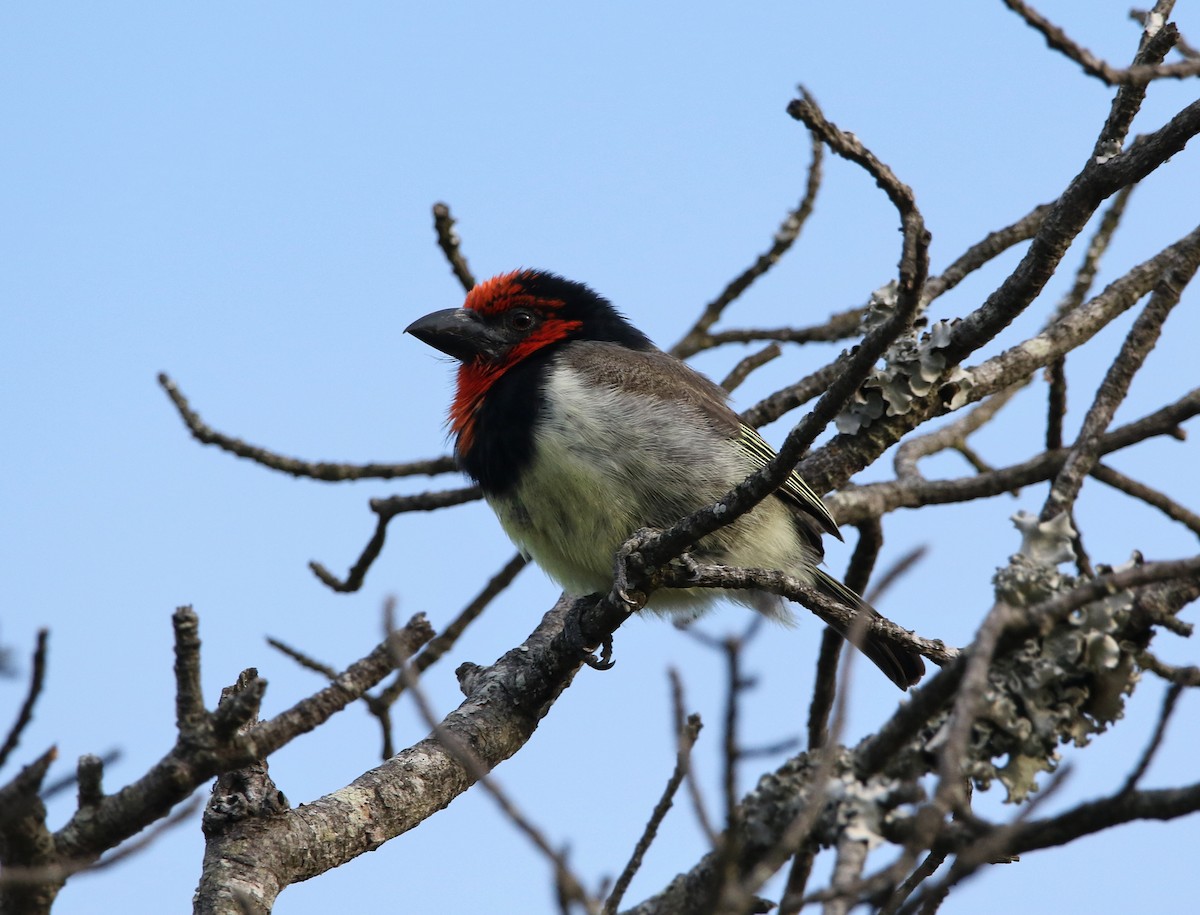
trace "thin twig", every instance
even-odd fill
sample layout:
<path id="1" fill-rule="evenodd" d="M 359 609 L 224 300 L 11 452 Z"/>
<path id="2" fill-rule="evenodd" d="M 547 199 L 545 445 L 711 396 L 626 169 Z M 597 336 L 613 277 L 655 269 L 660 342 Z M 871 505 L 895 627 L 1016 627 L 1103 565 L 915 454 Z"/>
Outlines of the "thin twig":
<path id="1" fill-rule="evenodd" d="M 880 910 L 879 915 L 895 915 L 899 908 L 923 882 L 932 876 L 944 862 L 948 854 L 948 850 L 942 849 L 935 849 L 930 851 L 917 867 L 913 870 L 892 894 L 887 902 Z"/>
<path id="2" fill-rule="evenodd" d="M 928 554 L 928 545 L 917 545 L 902 555 L 879 576 L 876 582 L 865 595 L 867 603 L 875 605 L 892 585 L 918 564 Z"/>
<path id="3" fill-rule="evenodd" d="M 1065 295 L 1056 308 L 1055 319 L 1082 305 L 1091 290 L 1100 262 L 1109 245 L 1123 214 L 1133 189 L 1132 185 L 1118 192 L 1104 213 L 1099 224 L 1090 241 L 1081 264 L 1077 270 L 1071 290 Z M 1047 450 L 1064 446 L 1062 427 L 1067 408 L 1065 358 L 1063 354 L 1046 369 L 1049 382 L 1049 395 L 1046 443 Z"/>
<path id="4" fill-rule="evenodd" d="M 1200 536 L 1200 515 L 1184 507 L 1163 493 L 1133 479 L 1103 463 L 1097 463 L 1089 473 L 1092 477 L 1126 494 L 1158 509 L 1173 520 L 1183 524 Z"/>
<path id="5" fill-rule="evenodd" d="M 740 414 L 740 420 L 751 427 L 758 428 L 774 421 L 823 393 L 842 370 L 841 359 L 834 361 L 792 384 L 775 392 L 752 406 Z"/>
<path id="6" fill-rule="evenodd" d="M 909 439 L 898 447 L 893 464 L 897 477 L 902 480 L 914 480 L 923 478 L 918 468 L 919 460 L 949 448 L 961 447 L 969 436 L 991 420 L 1029 382 L 1025 381 L 1001 391 L 982 401 L 959 418 L 932 432 Z"/>
<path id="7" fill-rule="evenodd" d="M 861 320 L 868 310 L 864 305 L 835 313 L 823 324 L 800 327 L 732 329 L 710 333 L 706 339 L 705 349 L 733 343 L 745 343 L 769 340 L 777 342 L 802 344 L 816 342 L 834 342 L 858 336 L 861 330 Z"/>
<path id="8" fill-rule="evenodd" d="M 1041 520 L 1045 521 L 1072 507 L 1083 481 L 1099 458 L 1099 440 L 1126 394 L 1134 376 L 1157 341 L 1164 321 L 1180 299 L 1183 289 L 1200 267 L 1200 256 L 1189 262 L 1168 271 L 1162 278 L 1143 311 L 1139 314 L 1104 379 L 1085 418 L 1079 435 L 1053 485 L 1041 512 Z"/>
<path id="9" fill-rule="evenodd" d="M 688 716 L 684 728 L 679 732 L 676 764 L 673 772 L 640 837 L 628 862 L 615 883 L 602 909 L 603 915 L 614 915 L 629 885 L 640 866 L 646 852 L 653 841 L 662 822 L 672 805 L 674 796 L 689 770 L 689 756 L 702 727 L 699 715 L 693 714 Z"/>
<path id="10" fill-rule="evenodd" d="M 1176 707 L 1177 702 L 1184 688 L 1180 683 L 1172 683 L 1165 693 L 1155 730 L 1138 763 L 1128 777 L 1118 793 L 1126 794 L 1135 790 L 1148 769 L 1164 738 L 1167 725 Z"/>
<path id="11" fill-rule="evenodd" d="M 337 578 L 322 564 L 314 560 L 309 562 L 309 568 L 326 586 L 340 593 L 355 592 L 363 586 L 366 574 L 381 553 L 386 539 L 386 533 L 389 522 L 399 514 L 415 511 L 432 511 L 481 499 L 481 491 L 476 485 L 458 489 L 430 492 L 371 500 L 370 507 L 377 514 L 376 528 L 344 580 Z"/>
<path id="12" fill-rule="evenodd" d="M 863 167 L 898 209 L 903 232 L 896 307 L 888 319 L 870 332 L 847 358 L 816 405 L 790 432 L 773 461 L 741 482 L 717 502 L 692 513 L 665 531 L 635 536 L 622 547 L 617 584 L 607 598 L 607 605 L 629 607 L 630 581 L 621 581 L 632 567 L 644 570 L 662 566 L 704 536 L 735 521 L 777 489 L 791 473 L 821 431 L 835 418 L 884 352 L 909 327 L 918 308 L 928 270 L 929 235 L 910 188 L 855 137 L 828 121 L 806 93 L 789 103 L 788 114 L 801 121 L 836 153 Z"/>
<path id="13" fill-rule="evenodd" d="M 452 270 L 465 291 L 470 291 L 476 282 L 474 277 L 461 250 L 461 241 L 454 227 L 456 223 L 446 203 L 438 202 L 433 205 L 434 226 L 438 244 L 450 265 Z"/>
<path id="14" fill-rule="evenodd" d="M 122 752 L 117 749 L 112 749 L 98 756 L 87 754 L 81 756 L 75 772 L 63 776 L 45 784 L 41 791 L 42 798 L 47 799 L 65 790 L 78 786 L 80 795 L 79 806 L 84 806 L 97 800 L 102 796 L 100 784 L 104 767 L 122 758 Z"/>
<path id="15" fill-rule="evenodd" d="M 1071 774 L 1071 767 L 1063 764 L 1054 774 L 1044 790 L 1022 808 L 1010 822 L 1000 825 L 987 824 L 973 815 L 964 815 L 963 819 L 972 823 L 974 829 L 983 833 L 958 849 L 956 859 L 945 876 L 924 890 L 920 897 L 901 909 L 902 913 L 914 911 L 919 904 L 920 915 L 935 913 L 953 888 L 964 881 L 985 864 L 1014 861 L 1015 857 L 1010 850 L 1010 844 L 1027 821 L 1059 792 Z"/>
<path id="16" fill-rule="evenodd" d="M 842 636 L 834 629 L 827 626 L 822 635 L 815 682 L 807 720 L 808 748 L 814 750 L 824 745 L 828 738 L 828 724 L 836 690 L 837 667 L 841 652 Z M 870 519 L 857 526 L 858 538 L 844 580 L 847 587 L 861 595 L 865 590 L 883 544 L 882 524 L 876 519 Z"/>
<path id="17" fill-rule="evenodd" d="M 1184 666 L 1171 665 L 1162 661 L 1148 651 L 1143 651 L 1137 655 L 1137 663 L 1144 670 L 1148 670 L 1168 682 L 1186 687 L 1195 687 L 1200 686 L 1200 667 L 1194 665 Z"/>
<path id="18" fill-rule="evenodd" d="M 710 848 L 715 850 L 719 841 L 719 836 L 714 828 L 692 767 L 689 765 L 686 772 L 686 780 L 689 793 L 697 820 Z M 676 734 L 682 734 L 686 725 L 685 703 L 682 681 L 677 670 L 671 667 L 668 672 L 671 687 L 673 718 Z"/>
<path id="19" fill-rule="evenodd" d="M 337 678 L 339 672 L 330 666 L 313 658 L 307 654 L 273 637 L 267 636 L 266 641 L 269 645 L 287 656 L 305 668 L 321 675 L 331 681 Z"/>
<path id="20" fill-rule="evenodd" d="M 1069 452 L 1065 449 L 1044 453 L 1027 461 L 987 473 L 937 481 L 915 480 L 874 483 L 843 490 L 827 500 L 830 508 L 843 524 L 855 524 L 865 518 L 876 517 L 901 508 L 962 502 L 1001 495 L 1054 477 L 1063 465 Z M 1109 454 L 1157 435 L 1180 437 L 1179 423 L 1200 414 L 1200 387 L 1173 403 L 1143 418 L 1102 435 L 1099 439 L 1099 454 Z"/>
<path id="21" fill-rule="evenodd" d="M 762 854 L 757 864 L 745 875 L 737 888 L 736 898 L 743 900 L 752 897 L 781 866 L 793 855 L 801 859 L 799 867 L 804 868 L 803 856 L 814 851 L 809 840 L 825 808 L 836 763 L 841 753 L 840 741 L 845 725 L 852 659 L 849 655 L 843 662 L 841 681 L 843 685 L 836 698 L 827 741 L 818 752 L 815 771 L 809 783 L 812 788 L 810 795 L 771 847 Z M 787 891 L 780 910 L 792 909 Z M 856 634 L 852 630 L 850 636 L 852 641 Z M 802 873 L 797 873 L 797 883 Z"/>
<path id="22" fill-rule="evenodd" d="M 740 700 L 746 686 L 741 673 L 742 641 L 732 637 L 724 640 L 723 647 L 727 670 L 726 701 L 722 739 L 722 793 L 725 810 L 724 830 L 717 847 L 717 869 L 721 876 L 721 891 L 737 881 L 737 863 L 740 856 L 741 837 L 740 830 L 740 813 L 737 794 L 737 778 L 740 749 L 738 738 L 738 722 Z"/>
<path id="23" fill-rule="evenodd" d="M 1157 66 L 1137 65 L 1125 69 L 1114 67 L 1074 41 L 1060 28 L 1019 0 L 1003 0 L 1006 6 L 1018 14 L 1029 25 L 1043 35 L 1049 47 L 1060 52 L 1080 65 L 1087 74 L 1103 81 L 1110 86 L 1129 83 L 1142 84 L 1155 79 L 1170 78 L 1181 79 L 1200 74 L 1200 62 L 1190 60 L 1178 64 Z"/>
<path id="24" fill-rule="evenodd" d="M 991 233 L 982 240 L 969 248 L 940 275 L 931 277 L 926 283 L 922 299 L 924 305 L 953 288 L 967 276 L 1018 243 L 1029 240 L 1039 230 L 1046 215 L 1052 208 L 1052 204 L 1042 204 L 1011 224 Z M 841 370 L 840 359 L 765 398 L 742 413 L 742 421 L 758 429 L 806 403 L 823 392 Z M 839 327 L 843 319 L 857 323 L 867 309 L 863 307 L 836 314 L 824 328 Z M 721 338 L 722 334 L 713 334 L 713 339 Z"/>
<path id="25" fill-rule="evenodd" d="M 814 750 L 828 743 L 828 721 L 837 691 L 837 672 L 845 639 L 834 628 L 827 626 L 823 629 L 819 650 L 812 697 L 810 701 L 807 722 L 808 750 Z"/>
<path id="26" fill-rule="evenodd" d="M 476 597 L 413 658 L 409 666 L 410 673 L 421 675 L 446 654 L 469 625 L 478 618 L 494 599 L 508 587 L 528 564 L 528 560 L 519 553 L 511 558 L 487 583 Z M 403 692 L 405 679 L 400 675 L 380 693 L 380 699 L 390 705 Z"/>
<path id="27" fill-rule="evenodd" d="M 37 634 L 35 647 L 32 658 L 29 687 L 21 708 L 0 749 L 0 767 L 4 764 L 10 754 L 18 745 L 23 732 L 32 719 L 35 706 L 44 684 L 48 643 L 48 629 L 40 629 Z"/>
<path id="28" fill-rule="evenodd" d="M 1109 113 L 1094 146 L 1093 154 L 1099 161 L 1120 151 L 1125 144 L 1130 128 L 1145 98 L 1148 81 L 1134 79 L 1121 84 L 1112 102 Z M 1131 69 L 1146 71 L 1160 66 L 1178 38 L 1178 31 L 1175 25 L 1166 21 L 1173 9 L 1176 0 L 1158 0 L 1143 30 Z"/>
<path id="29" fill-rule="evenodd" d="M 721 387 L 731 393 L 744 382 L 752 372 L 780 356 L 783 352 L 775 342 L 760 350 L 746 356 L 734 366 L 720 383 Z"/>
<path id="30" fill-rule="evenodd" d="M 160 373 L 157 380 L 171 400 L 192 436 L 203 444 L 213 445 L 236 456 L 250 460 L 272 469 L 298 477 L 310 478 L 328 482 L 339 482 L 366 479 L 389 479 L 417 475 L 431 476 L 454 471 L 457 467 L 451 456 L 393 464 L 374 463 L 362 465 L 306 461 L 281 455 L 216 431 L 206 424 L 190 406 L 186 398 L 172 379 L 164 373 Z"/>
<path id="31" fill-rule="evenodd" d="M 694 325 L 672 349 L 672 354 L 684 359 L 711 345 L 707 340 L 709 330 L 719 320 L 725 309 L 748 289 L 750 285 L 771 269 L 795 242 L 814 207 L 822 176 L 823 144 L 814 132 L 811 139 L 811 156 L 805 193 L 797 207 L 788 213 L 775 235 L 771 246 L 750 266 L 728 284 L 718 297 L 708 304 Z"/>
<path id="32" fill-rule="evenodd" d="M 860 623 L 864 625 L 863 635 L 869 634 L 895 643 L 901 650 L 917 652 L 940 666 L 951 662 L 960 655 L 957 649 L 949 648 L 940 640 L 923 638 L 882 617 L 869 617 L 829 597 L 798 579 L 776 570 L 739 568 L 710 565 L 696 565 L 684 570 L 669 568 L 656 577 L 659 586 L 763 590 L 783 596 L 807 608 L 824 621 L 850 633 Z"/>
<path id="33" fill-rule="evenodd" d="M 980 241 L 971 246 L 939 275 L 930 277 L 925 285 L 924 300 L 928 303 L 955 287 L 965 278 L 1017 244 L 1031 239 L 1041 227 L 1046 215 L 1052 210 L 1053 204 L 1040 204 L 1014 222 L 990 233 Z"/>

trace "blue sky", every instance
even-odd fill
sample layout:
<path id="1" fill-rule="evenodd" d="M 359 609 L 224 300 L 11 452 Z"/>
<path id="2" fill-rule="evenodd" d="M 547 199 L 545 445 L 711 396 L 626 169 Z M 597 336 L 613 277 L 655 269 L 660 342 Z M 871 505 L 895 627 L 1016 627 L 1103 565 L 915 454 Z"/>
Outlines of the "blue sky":
<path id="1" fill-rule="evenodd" d="M 267 715 L 321 686 L 261 641 L 270 633 L 343 667 L 376 643 L 385 596 L 443 625 L 513 552 L 483 505 L 397 520 L 362 592 L 336 596 L 311 577 L 310 558 L 343 574 L 372 530 L 369 497 L 423 489 L 426 480 L 332 485 L 288 479 L 192 442 L 153 379 L 167 370 L 212 425 L 287 454 L 324 460 L 397 461 L 442 453 L 451 367 L 401 331 L 416 316 L 461 302 L 461 291 L 432 242 L 430 204 L 450 202 L 477 276 L 532 265 L 593 284 L 664 346 L 761 250 L 803 191 L 809 138 L 783 111 L 799 81 L 913 187 L 932 232 L 935 272 L 977 239 L 1058 193 L 1087 157 L 1111 96 L 996 3 L 867 3 L 853 5 L 766 3 L 736 9 L 716 4 L 25 4 L 0 10 L 0 111 L 9 139 L 0 146 L 0 230 L 4 542 L 0 555 L 0 640 L 24 660 L 39 626 L 51 628 L 50 675 L 37 717 L 8 771 L 57 743 L 64 773 L 80 753 L 122 749 L 105 782 L 111 791 L 142 773 L 174 740 L 169 613 L 183 602 L 199 610 L 209 702 L 245 666 L 268 677 Z M 721 660 L 662 623 L 634 620 L 619 633 L 613 672 L 585 672 L 499 778 L 588 878 L 618 873 L 673 763 L 666 667 L 678 667 L 706 723 L 696 765 L 716 786 Z M 474 791 L 416 831 L 330 875 L 284 892 L 276 911 L 289 915 L 392 903 L 444 911 L 552 911 L 547 867 Z M 830 158 L 817 210 L 793 253 L 731 310 L 726 326 L 808 324 L 861 301 L 892 275 L 900 246 L 894 210 L 859 170 Z M 1176 908 L 1189 891 L 1172 850 L 1196 845 L 1200 828 L 1194 820 L 1132 827 L 985 873 L 943 911 L 1112 910 Z M 1007 516 L 1040 507 L 1045 490 L 1033 486 L 1016 498 L 887 518 L 884 563 L 925 542 L 932 554 L 880 609 L 924 634 L 963 644 L 990 603 L 990 575 L 1020 543 Z M 193 822 L 111 872 L 72 880 L 55 910 L 62 913 L 183 911 L 198 878 L 202 841 Z M 769 744 L 802 728 L 819 628 L 807 620 L 798 631 L 768 630 L 748 658 L 761 680 L 745 716 L 747 742 Z M 272 773 L 294 804 L 323 795 L 376 763 L 377 735 L 365 712 L 355 707 L 272 758 Z M 1192 148 L 1135 193 L 1100 284 L 1192 229 L 1200 195 Z M 1091 483 L 1079 512 L 1094 560 L 1120 563 L 1135 547 L 1155 559 L 1194 554 L 1195 537 Z M 445 710 L 458 701 L 451 670 L 463 659 L 486 664 L 525 637 L 556 592 L 531 569 L 427 678 L 430 695 Z M 1081 756 L 1059 806 L 1118 786 L 1151 730 L 1162 689 L 1147 681 L 1118 731 Z M 1117 420 L 1132 420 L 1195 385 L 1196 296 L 1179 307 Z M 1038 6 L 1101 56 L 1124 63 L 1138 39 L 1123 2 L 1056 2 Z M 1196 444 L 1160 440 L 1112 463 L 1199 507 Z M 639 901 L 702 853 L 692 812 L 679 804 L 626 900 Z M 996 464 L 1029 456 L 1040 442 L 1045 389 L 1036 385 L 976 444 Z M 1194 781 L 1196 701 L 1186 695 L 1149 785 Z M 868 732 L 896 706 L 893 687 L 860 665 L 852 702 L 852 737 Z M 1072 361 L 1070 431 L 1124 334 L 1124 324 L 1099 336 L 1093 356 Z M 738 393 L 744 405 L 837 352 L 811 347 L 773 365 Z M 1135 129 L 1151 130 L 1196 96 L 1195 82 L 1154 85 Z M 973 308 L 1015 262 L 1012 254 L 937 305 L 938 318 Z M 1065 287 L 1062 277 L 1012 333 L 1036 329 Z M 696 362 L 718 378 L 744 352 L 732 347 Z M 395 735 L 406 746 L 425 732 L 405 705 Z M 708 621 L 709 632 L 737 631 L 745 617 L 731 607 Z M 1160 640 L 1163 657 L 1195 661 L 1194 645 Z M 25 682 L 0 681 L 0 708 L 15 708 Z M 1180 3 L 1183 33 L 1200 38 L 1196 11 Z M 927 472 L 960 475 L 966 468 L 946 457 Z M 831 545 L 829 567 L 840 574 L 849 553 Z"/>

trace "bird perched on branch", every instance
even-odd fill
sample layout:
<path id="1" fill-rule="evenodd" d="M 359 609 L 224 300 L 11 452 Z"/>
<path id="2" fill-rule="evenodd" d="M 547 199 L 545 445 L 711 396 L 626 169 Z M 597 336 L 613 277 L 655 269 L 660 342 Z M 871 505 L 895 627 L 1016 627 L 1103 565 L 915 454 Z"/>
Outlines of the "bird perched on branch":
<path id="1" fill-rule="evenodd" d="M 414 321 L 406 331 L 461 362 L 449 422 L 460 467 L 479 485 L 509 537 L 553 579 L 573 596 L 610 590 L 616 551 L 640 528 L 667 528 L 691 512 L 714 502 L 775 456 L 770 446 L 728 407 L 725 391 L 681 361 L 661 351 L 606 300 L 586 286 L 546 272 L 523 270 L 494 277 L 472 288 L 462 308 L 437 311 Z M 795 472 L 779 490 L 732 523 L 701 539 L 689 554 L 696 560 L 733 566 L 782 570 L 862 613 L 876 613 L 856 595 L 818 567 L 823 557 L 822 532 L 841 538 L 835 522 L 819 498 Z M 783 597 L 761 591 L 682 588 L 656 590 L 646 606 L 651 611 L 694 617 L 724 596 L 776 620 L 791 624 L 793 615 Z M 854 639 L 859 647 L 895 684 L 907 689 L 925 672 L 921 658 L 869 631 Z"/>

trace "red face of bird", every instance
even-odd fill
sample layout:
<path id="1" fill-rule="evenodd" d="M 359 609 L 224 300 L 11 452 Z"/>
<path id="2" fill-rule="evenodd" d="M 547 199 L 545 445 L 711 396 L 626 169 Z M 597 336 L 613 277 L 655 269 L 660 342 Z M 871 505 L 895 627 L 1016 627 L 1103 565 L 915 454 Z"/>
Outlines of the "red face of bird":
<path id="1" fill-rule="evenodd" d="M 492 278 L 474 287 L 468 294 L 463 307 L 433 312 L 412 323 L 405 331 L 463 363 L 484 371 L 504 370 L 546 346 L 565 339 L 584 326 L 583 316 L 564 316 L 572 310 L 563 295 L 577 290 L 554 288 L 560 285 L 576 286 L 565 281 L 549 282 L 549 275 L 530 271 L 519 271 Z"/>

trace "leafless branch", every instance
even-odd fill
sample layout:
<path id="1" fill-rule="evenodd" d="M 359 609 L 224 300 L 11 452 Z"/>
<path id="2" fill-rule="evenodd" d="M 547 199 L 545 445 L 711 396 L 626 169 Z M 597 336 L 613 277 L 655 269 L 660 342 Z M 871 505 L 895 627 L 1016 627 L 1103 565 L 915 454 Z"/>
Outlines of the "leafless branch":
<path id="1" fill-rule="evenodd" d="M 779 357 L 782 352 L 777 344 L 772 343 L 760 350 L 746 356 L 735 365 L 721 382 L 720 386 L 730 393 L 742 384 L 753 371 Z"/>
<path id="2" fill-rule="evenodd" d="M 803 605 L 824 621 L 841 629 L 850 630 L 860 621 L 866 620 L 866 629 L 872 634 L 893 642 L 902 649 L 919 653 L 936 664 L 943 665 L 958 657 L 958 650 L 946 647 L 941 640 L 922 638 L 882 617 L 869 619 L 793 577 L 774 570 L 736 568 L 721 566 L 698 565 L 685 570 L 668 569 L 659 574 L 656 584 L 672 587 L 689 587 L 763 590 L 778 594 Z"/>
<path id="3" fill-rule="evenodd" d="M 1101 260 L 1124 213 L 1127 202 L 1133 187 L 1129 186 L 1118 192 L 1104 214 L 1087 248 L 1083 261 L 1077 270 L 1072 288 L 1059 303 L 1056 312 L 1056 317 L 1063 315 L 1082 305 L 1089 293 Z M 1048 449 L 1060 448 L 1064 446 L 1062 426 L 1067 407 L 1065 355 L 1055 360 L 1047 369 L 1049 383 L 1049 396 L 1046 445 Z"/>
<path id="4" fill-rule="evenodd" d="M 1032 239 L 1040 229 L 1045 218 L 1052 210 L 1052 204 L 1041 204 L 1014 222 L 989 234 L 968 249 L 939 275 L 931 277 L 925 285 L 925 298 L 928 303 L 954 288 L 968 276 L 1017 244 Z"/>
<path id="5" fill-rule="evenodd" d="M 1129 148 L 1102 161 L 1090 158 L 1046 217 L 1017 268 L 981 306 L 952 327 L 948 344 L 938 350 L 948 366 L 957 365 L 963 358 L 993 338 L 1032 302 L 1059 264 L 1066 250 L 1103 199 L 1146 176 L 1181 148 L 1200 128 L 1200 101 L 1185 108 L 1160 129 L 1137 140 Z M 939 410 L 945 391 L 939 390 L 915 403 L 907 413 L 873 425 L 869 436 L 861 436 L 838 451 L 837 470 L 829 465 L 828 445 L 806 458 L 801 469 L 810 484 L 824 489 L 839 485 L 849 473 L 872 462 L 884 449 Z M 1069 348 L 1066 343 L 1067 329 L 1076 325 L 1078 311 L 1056 323 L 1044 339 L 1027 342 L 971 371 L 973 400 L 1013 384 Z M 1184 256 L 1196 243 L 1191 235 L 1151 260 L 1156 268 L 1148 277 L 1149 263 L 1133 271 L 1099 297 L 1107 306 L 1128 307 L 1137 299 L 1124 291 L 1159 279 L 1162 261 Z M 1073 333 L 1070 346 L 1078 346 L 1085 338 Z"/>
<path id="6" fill-rule="evenodd" d="M 719 840 L 718 834 L 713 826 L 707 810 L 707 806 L 702 796 L 690 760 L 686 772 L 686 781 L 694 812 L 698 822 L 710 848 L 715 849 Z M 685 704 L 682 680 L 677 670 L 671 668 L 668 672 L 671 688 L 673 719 L 676 734 L 683 734 L 686 724 Z"/>
<path id="7" fill-rule="evenodd" d="M 344 579 L 338 579 L 321 563 L 311 560 L 308 567 L 326 586 L 337 592 L 345 593 L 359 590 L 364 583 L 366 574 L 381 553 L 386 539 L 387 526 L 393 518 L 400 514 L 415 511 L 431 511 L 453 506 L 480 499 L 482 495 L 477 485 L 463 488 L 370 500 L 370 507 L 377 516 L 375 531 Z"/>
<path id="8" fill-rule="evenodd" d="M 1018 14 L 1029 25 L 1043 35 L 1049 47 L 1060 52 L 1080 65 L 1087 74 L 1103 81 L 1108 85 L 1143 84 L 1152 80 L 1166 78 L 1182 79 L 1200 74 L 1200 68 L 1194 61 L 1162 66 L 1138 65 L 1122 69 L 1111 65 L 1074 41 L 1060 28 L 1020 0 L 1003 0 L 1006 6 Z M 1171 24 L 1159 23 L 1161 29 L 1174 29 Z"/>
<path id="9" fill-rule="evenodd" d="M 1198 50 L 1188 42 L 1181 35 L 1178 39 L 1174 50 L 1186 59 L 1200 59 L 1200 50 Z M 1137 9 L 1131 9 L 1129 12 L 1129 17 L 1143 26 L 1147 26 L 1148 22 L 1149 11 Z"/>
<path id="10" fill-rule="evenodd" d="M 1087 414 L 1078 437 L 1057 477 L 1041 513 L 1042 520 L 1047 520 L 1072 506 L 1084 479 L 1097 461 L 1100 436 L 1108 425 L 1127 392 L 1132 379 L 1157 341 L 1163 324 L 1172 309 L 1178 302 L 1184 288 L 1200 267 L 1200 254 L 1192 259 L 1167 272 L 1160 281 L 1145 308 L 1135 321 L 1118 355 L 1110 367 Z"/>
<path id="11" fill-rule="evenodd" d="M 1143 651 L 1137 657 L 1137 662 L 1142 669 L 1150 671 L 1168 682 L 1186 687 L 1195 687 L 1200 686 L 1200 667 L 1194 666 L 1180 666 L 1170 665 L 1160 660 L 1148 651 Z"/>
<path id="12" fill-rule="evenodd" d="M 1066 449 L 1042 453 L 1027 461 L 990 472 L 942 481 L 911 480 L 876 483 L 845 490 L 829 498 L 828 504 L 843 524 L 856 524 L 866 518 L 877 517 L 899 508 L 969 501 L 1003 494 L 1053 477 L 1066 460 Z M 1099 454 L 1108 454 L 1157 435 L 1177 436 L 1179 423 L 1200 413 L 1200 387 L 1175 402 L 1139 420 L 1105 434 L 1099 439 Z"/>
<path id="13" fill-rule="evenodd" d="M 505 590 L 528 563 L 527 559 L 518 553 L 511 558 L 488 582 L 477 596 L 469 602 L 457 616 L 414 656 L 409 666 L 410 675 L 421 675 L 446 654 L 469 625 L 476 620 L 497 596 Z M 390 704 L 403 692 L 405 679 L 398 675 L 394 681 L 382 691 L 380 698 Z"/>
<path id="14" fill-rule="evenodd" d="M 802 344 L 816 342 L 833 342 L 857 336 L 861 328 L 861 320 L 866 312 L 866 307 L 857 307 L 835 313 L 823 324 L 794 328 L 734 329 L 708 333 L 706 349 L 733 343 L 746 343 L 768 340 L 784 343 Z"/>
<path id="15" fill-rule="evenodd" d="M 818 658 L 817 671 L 807 720 L 808 748 L 813 751 L 828 742 L 828 726 L 837 688 L 837 668 L 841 653 L 842 635 L 828 626 L 823 632 Z M 882 526 L 877 519 L 870 519 L 857 527 L 858 539 L 844 581 L 847 587 L 859 594 L 863 594 L 883 544 Z"/>
<path id="16" fill-rule="evenodd" d="M 713 345 L 708 331 L 720 318 L 726 308 L 747 290 L 750 285 L 772 268 L 795 242 L 812 211 L 821 184 L 823 149 L 821 140 L 814 132 L 811 145 L 812 151 L 805 194 L 796 208 L 789 213 L 776 233 L 771 246 L 749 267 L 727 285 L 720 295 L 707 305 L 695 324 L 670 351 L 679 358 L 685 358 Z"/>
<path id="17" fill-rule="evenodd" d="M 640 866 L 646 852 L 653 841 L 662 822 L 673 803 L 673 799 L 689 769 L 689 756 L 699 734 L 702 725 L 698 714 L 688 715 L 684 728 L 679 732 L 676 766 L 636 845 L 629 861 L 618 878 L 604 904 L 603 915 L 615 915 L 629 885 Z"/>
<path id="18" fill-rule="evenodd" d="M 44 684 L 48 639 L 48 630 L 40 629 L 37 634 L 36 646 L 32 658 L 28 691 L 16 718 L 0 748 L 0 768 L 4 764 L 11 753 L 18 745 L 23 732 L 33 718 L 33 711 Z"/>
<path id="19" fill-rule="evenodd" d="M 1182 506 L 1161 492 L 1135 480 L 1102 463 L 1097 463 L 1090 471 L 1091 476 L 1102 482 L 1158 509 L 1170 518 L 1184 524 L 1200 537 L 1200 515 Z"/>
<path id="20" fill-rule="evenodd" d="M 164 834 L 192 819 L 200 804 L 199 798 L 192 798 L 180 808 L 151 826 L 137 839 L 124 844 L 114 852 L 97 860 L 66 862 L 38 867 L 7 867 L 0 875 L 0 892 L 4 887 L 16 885 L 62 884 L 70 877 L 99 873 L 127 860 L 152 845 Z"/>
<path id="21" fill-rule="evenodd" d="M 1120 790 L 1119 794 L 1125 794 L 1135 790 L 1148 769 L 1164 738 L 1167 725 L 1176 707 L 1176 703 L 1183 690 L 1183 685 L 1174 682 L 1166 691 L 1155 730 L 1138 763 L 1128 777 Z"/>
<path id="22" fill-rule="evenodd" d="M 366 479 L 389 479 L 417 475 L 429 476 L 452 472 L 457 468 L 451 456 L 393 464 L 373 464 L 359 465 L 344 463 L 314 462 L 283 456 L 216 431 L 206 424 L 192 408 L 173 380 L 164 373 L 160 373 L 157 380 L 171 400 L 193 437 L 201 443 L 213 445 L 236 456 L 250 460 L 269 468 L 297 477 L 305 477 L 328 482 L 337 482 Z"/>
<path id="23" fill-rule="evenodd" d="M 917 466 L 920 459 L 947 449 L 965 447 L 966 439 L 989 421 L 1025 386 L 1023 382 L 996 393 L 959 418 L 930 433 L 910 438 L 898 447 L 894 460 L 894 468 L 899 480 L 919 480 L 923 478 Z"/>
<path id="24" fill-rule="evenodd" d="M 448 204 L 441 202 L 433 204 L 434 226 L 438 244 L 450 265 L 452 270 L 465 291 L 470 291 L 476 282 L 474 277 L 461 250 L 461 241 L 454 228 L 456 221 L 452 216 Z"/>

